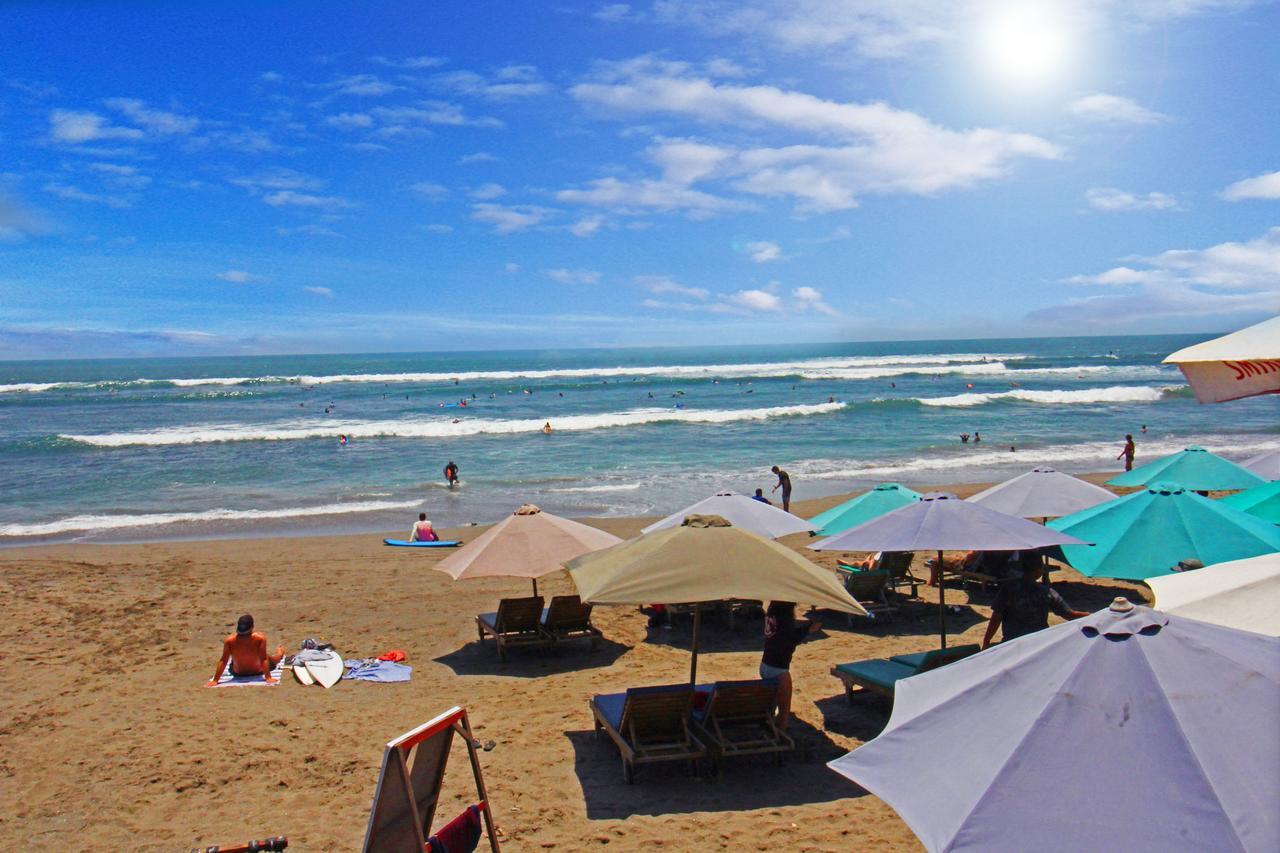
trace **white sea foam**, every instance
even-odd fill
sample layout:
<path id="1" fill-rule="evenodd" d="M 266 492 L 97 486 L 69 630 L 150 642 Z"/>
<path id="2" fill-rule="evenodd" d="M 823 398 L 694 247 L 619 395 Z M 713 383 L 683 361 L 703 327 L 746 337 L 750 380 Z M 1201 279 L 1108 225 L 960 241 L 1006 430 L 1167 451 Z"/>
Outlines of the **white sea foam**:
<path id="1" fill-rule="evenodd" d="M 1175 390 L 1183 386 L 1112 386 L 1107 387 L 1072 390 L 1036 390 L 1020 389 L 991 393 L 970 393 L 932 398 L 918 398 L 921 405 L 936 407 L 972 407 L 999 401 L 1014 401 L 1044 404 L 1081 404 L 1147 402 L 1157 402 L 1166 391 Z"/>
<path id="2" fill-rule="evenodd" d="M 26 383 L 6 384 L 0 385 L 0 393 L 28 393 L 41 392 L 59 388 L 81 387 L 81 383 L 55 383 Z"/>
<path id="3" fill-rule="evenodd" d="M 184 524 L 229 521 L 248 521 L 352 514 L 414 508 L 420 506 L 420 501 L 359 501 L 314 506 L 261 510 L 240 510 L 218 509 L 190 512 L 148 513 L 133 515 L 79 515 L 42 523 L 0 525 L 0 537 L 42 536 L 81 531 L 88 532 Z"/>
<path id="4" fill-rule="evenodd" d="M 612 484 L 544 489 L 544 491 L 552 493 L 599 493 L 636 491 L 642 488 L 643 484 L 639 482 L 623 484 Z"/>
<path id="5" fill-rule="evenodd" d="M 290 421 L 266 425 L 216 424 L 108 434 L 63 434 L 61 438 L 101 447 L 179 445 L 239 441 L 272 441 L 335 437 L 342 433 L 353 439 L 384 437 L 421 438 L 451 438 L 481 435 L 497 435 L 541 432 L 546 419 L 495 419 L 434 417 L 415 419 L 365 421 Z M 673 422 L 709 424 L 822 414 L 845 408 L 844 402 L 827 403 L 735 410 L 704 410 L 647 408 L 600 414 L 560 416 L 552 419 L 553 428 L 557 433 Z"/>

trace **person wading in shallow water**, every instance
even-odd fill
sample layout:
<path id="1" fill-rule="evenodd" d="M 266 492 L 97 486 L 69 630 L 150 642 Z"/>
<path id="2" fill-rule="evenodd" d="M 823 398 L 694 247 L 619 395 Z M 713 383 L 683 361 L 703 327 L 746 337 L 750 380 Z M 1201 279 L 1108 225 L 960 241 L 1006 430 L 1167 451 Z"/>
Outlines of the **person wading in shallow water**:
<path id="1" fill-rule="evenodd" d="M 780 487 L 782 490 L 782 508 L 789 513 L 789 508 L 792 486 L 789 474 L 785 471 L 776 465 L 772 466 L 771 471 L 777 476 L 778 481 L 770 492 L 776 492 Z"/>
<path id="2" fill-rule="evenodd" d="M 1125 444 L 1121 452 L 1116 458 L 1117 460 L 1123 458 L 1125 461 L 1125 471 L 1131 471 L 1136 453 L 1136 446 L 1132 434 L 1127 434 Z"/>

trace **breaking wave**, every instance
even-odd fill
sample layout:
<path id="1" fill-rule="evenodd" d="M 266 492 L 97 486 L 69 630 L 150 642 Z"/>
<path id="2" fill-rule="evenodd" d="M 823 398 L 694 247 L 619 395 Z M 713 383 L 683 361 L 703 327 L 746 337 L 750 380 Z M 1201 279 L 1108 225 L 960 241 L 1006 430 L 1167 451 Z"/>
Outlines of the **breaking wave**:
<path id="1" fill-rule="evenodd" d="M 1159 387 L 1147 386 L 1113 386 L 1074 390 L 1035 390 L 1019 389 L 990 393 L 970 393 L 934 398 L 918 398 L 920 405 L 936 407 L 970 407 L 1005 401 L 1025 402 L 1051 405 L 1147 402 L 1156 402 L 1169 392 L 1179 390 L 1180 386 Z"/>

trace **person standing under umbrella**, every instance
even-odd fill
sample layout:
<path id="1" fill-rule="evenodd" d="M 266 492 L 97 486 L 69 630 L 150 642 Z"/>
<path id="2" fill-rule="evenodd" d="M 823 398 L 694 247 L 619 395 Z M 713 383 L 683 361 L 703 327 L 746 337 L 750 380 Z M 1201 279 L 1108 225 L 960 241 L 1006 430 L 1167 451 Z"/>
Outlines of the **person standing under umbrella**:
<path id="1" fill-rule="evenodd" d="M 1003 641 L 1008 641 L 1044 629 L 1048 627 L 1048 614 L 1050 610 L 1068 621 L 1086 616 L 1088 612 L 1072 610 L 1058 592 L 1043 584 L 1038 583 L 1043 567 L 1039 559 L 1021 561 L 1021 576 L 1006 581 L 1002 584 L 993 604 L 992 614 L 982 644 L 983 649 L 988 648 L 997 628 L 1002 628 Z"/>
<path id="2" fill-rule="evenodd" d="M 795 603 L 790 602 L 772 601 L 766 613 L 764 628 L 764 648 L 759 671 L 762 678 L 778 680 L 777 723 L 780 729 L 785 730 L 789 721 L 793 685 L 789 669 L 796 646 L 809 634 L 817 632 L 821 627 L 821 623 L 815 620 L 797 620 L 795 616 Z"/>

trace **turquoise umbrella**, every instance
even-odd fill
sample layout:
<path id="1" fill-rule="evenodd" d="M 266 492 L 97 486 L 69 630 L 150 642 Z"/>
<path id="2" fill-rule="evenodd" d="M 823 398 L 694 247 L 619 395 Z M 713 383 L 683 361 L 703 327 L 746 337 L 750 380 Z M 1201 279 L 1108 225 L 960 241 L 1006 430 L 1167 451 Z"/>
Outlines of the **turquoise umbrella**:
<path id="1" fill-rule="evenodd" d="M 1107 481 L 1109 485 L 1131 487 L 1143 486 L 1158 482 L 1175 482 L 1188 489 L 1198 491 L 1247 489 L 1265 482 L 1262 478 L 1239 465 L 1209 452 L 1198 446 L 1192 445 L 1183 450 L 1134 469 Z"/>
<path id="2" fill-rule="evenodd" d="M 1220 503 L 1227 505 L 1268 522 L 1280 525 L 1280 479 L 1221 499 Z"/>
<path id="3" fill-rule="evenodd" d="M 1280 551 L 1280 528 L 1222 503 L 1199 496 L 1175 483 L 1155 483 L 1146 489 L 1050 522 L 1049 527 L 1096 544 L 1092 547 L 1060 546 L 1067 562 L 1084 575 L 1137 581 L 1171 573 L 1180 560 L 1198 559 L 1207 565 Z"/>
<path id="4" fill-rule="evenodd" d="M 813 531 L 818 535 L 829 536 L 842 532 L 891 511 L 921 499 L 921 494 L 896 483 L 882 483 L 865 493 L 829 509 L 810 519 Z"/>

